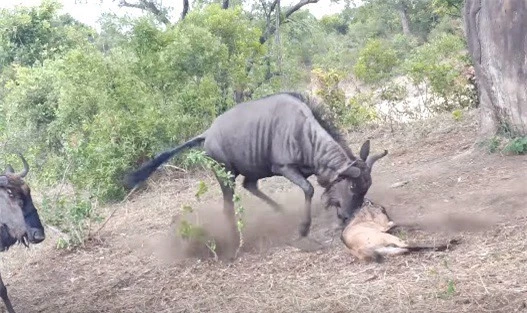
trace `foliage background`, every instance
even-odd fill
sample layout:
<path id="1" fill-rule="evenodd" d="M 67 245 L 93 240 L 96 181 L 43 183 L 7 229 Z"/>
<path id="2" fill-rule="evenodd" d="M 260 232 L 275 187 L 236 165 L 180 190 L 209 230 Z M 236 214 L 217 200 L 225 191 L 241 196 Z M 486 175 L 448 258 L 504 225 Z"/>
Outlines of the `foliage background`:
<path id="1" fill-rule="evenodd" d="M 20 168 L 20 162 L 13 153 L 22 152 L 32 166 L 30 182 L 45 191 L 62 183 L 70 184 L 74 197 L 44 195 L 42 205 L 47 222 L 82 240 L 82 232 L 88 221 L 98 218 L 97 204 L 121 200 L 126 193 L 120 182 L 123 174 L 159 152 L 186 140 L 205 129 L 214 118 L 238 102 L 285 90 L 311 91 L 328 107 L 342 128 L 347 130 L 373 123 L 399 120 L 399 115 L 419 117 L 415 112 L 457 112 L 475 105 L 475 89 L 467 70 L 470 66 L 460 21 L 462 1 L 448 0 L 366 0 L 356 8 L 350 0 L 342 12 L 318 20 L 306 10 L 301 9 L 286 17 L 287 8 L 281 8 L 281 26 L 273 33 L 275 12 L 270 10 L 271 2 L 263 1 L 247 11 L 236 1 L 226 9 L 214 1 L 202 1 L 181 20 L 172 25 L 165 25 L 152 13 L 136 19 L 125 19 L 107 14 L 100 20 L 101 32 L 59 13 L 60 3 L 46 0 L 38 7 L 0 11 L 0 142 L 3 146 L 2 159 Z"/>

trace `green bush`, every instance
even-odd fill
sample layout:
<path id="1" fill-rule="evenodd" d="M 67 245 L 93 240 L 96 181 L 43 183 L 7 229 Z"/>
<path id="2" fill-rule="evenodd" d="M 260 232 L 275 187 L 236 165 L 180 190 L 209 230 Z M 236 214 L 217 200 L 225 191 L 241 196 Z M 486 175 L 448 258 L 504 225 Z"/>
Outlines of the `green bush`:
<path id="1" fill-rule="evenodd" d="M 62 195 L 52 196 L 44 195 L 40 208 L 42 217 L 46 222 L 46 224 L 54 226 L 62 233 L 56 244 L 57 248 L 73 249 L 77 247 L 82 246 L 92 230 L 92 224 L 101 221 L 101 216 L 96 210 L 96 205 L 90 200 L 77 194 L 72 197 L 67 197 Z"/>
<path id="2" fill-rule="evenodd" d="M 432 106 L 427 104 L 432 111 L 451 111 L 457 108 L 464 108 L 473 106 L 476 100 L 476 96 L 474 88 L 462 74 L 464 68 L 470 65 L 469 60 L 466 54 L 465 44 L 462 38 L 458 36 L 447 34 L 436 37 L 431 41 L 417 48 L 407 60 L 404 65 L 404 69 L 416 86 L 425 83 L 430 86 L 432 92 L 440 98 L 440 105 Z"/>
<path id="3" fill-rule="evenodd" d="M 348 104 L 345 109 L 345 112 L 342 118 L 342 124 L 348 127 L 355 127 L 360 126 L 378 119 L 378 116 L 374 107 L 373 94 L 363 92 L 355 95 L 349 99 Z"/>
<path id="4" fill-rule="evenodd" d="M 377 118 L 373 103 L 373 95 L 370 93 L 360 93 L 352 97 L 347 103 L 344 91 L 338 86 L 343 78 L 342 74 L 334 70 L 326 72 L 320 69 L 314 69 L 313 73 L 320 86 L 315 93 L 321 97 L 325 105 L 327 105 L 332 119 L 338 122 L 338 126 L 347 128 L 359 126 L 363 124 L 371 121 Z"/>
<path id="5" fill-rule="evenodd" d="M 357 62 L 354 67 L 354 73 L 359 79 L 368 84 L 378 84 L 392 77 L 394 68 L 398 65 L 397 52 L 386 42 L 378 39 L 373 39 L 368 41 L 364 48 L 360 51 Z"/>
<path id="6" fill-rule="evenodd" d="M 208 6 L 204 10 L 191 12 L 185 22 L 172 29 L 160 31 L 147 19 L 140 19 L 132 29 L 133 36 L 129 43 L 102 53 L 94 46 L 86 45 L 66 52 L 59 58 L 45 61 L 42 66 L 28 67 L 14 65 L 14 73 L 5 85 L 3 107 L 5 131 L 2 135 L 11 147 L 27 151 L 28 160 L 40 164 L 39 180 L 52 185 L 69 166 L 66 178 L 78 190 L 87 190 L 102 201 L 121 199 L 125 192 L 121 183 L 123 174 L 160 150 L 188 139 L 204 129 L 219 114 L 235 104 L 229 93 L 236 89 L 245 89 L 254 75 L 245 72 L 248 57 L 257 57 L 264 52 L 258 40 L 260 33 L 239 10 L 222 10 L 217 6 Z"/>
<path id="7" fill-rule="evenodd" d="M 344 113 L 345 103 L 346 100 L 344 91 L 339 87 L 339 82 L 343 79 L 343 75 L 335 70 L 325 71 L 321 69 L 317 68 L 312 71 L 312 73 L 320 86 L 316 91 L 316 95 L 322 98 L 324 105 L 328 106 L 330 112 L 334 120 L 340 120 Z"/>
<path id="8" fill-rule="evenodd" d="M 527 154 L 527 137 L 518 137 L 513 139 L 505 146 L 504 150 L 507 152 L 518 155 Z"/>
<path id="9" fill-rule="evenodd" d="M 44 60 L 53 58 L 77 46 L 87 44 L 86 37 L 95 33 L 90 29 L 82 25 L 67 15 L 58 15 L 58 10 L 62 7 L 59 2 L 52 0 L 46 0 L 36 7 L 19 7 L 11 10 L 3 9 L 0 12 L 1 19 L 0 20 L 0 69 L 5 66 L 15 63 L 22 65 L 32 65 L 36 63 L 42 63 Z"/>

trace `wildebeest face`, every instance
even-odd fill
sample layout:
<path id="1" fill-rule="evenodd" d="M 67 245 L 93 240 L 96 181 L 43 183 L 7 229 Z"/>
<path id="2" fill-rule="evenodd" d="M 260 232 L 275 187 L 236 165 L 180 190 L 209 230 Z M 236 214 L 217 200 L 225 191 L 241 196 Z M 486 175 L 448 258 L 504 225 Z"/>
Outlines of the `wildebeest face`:
<path id="1" fill-rule="evenodd" d="M 45 238 L 45 232 L 38 213 L 31 196 L 30 189 L 25 183 L 22 187 L 22 192 L 21 196 L 23 200 L 23 204 L 22 211 L 24 216 L 24 220 L 27 228 L 27 233 L 28 239 L 30 243 L 35 244 L 42 242 Z"/>
<path id="2" fill-rule="evenodd" d="M 17 242 L 21 242 L 27 244 L 26 240 L 28 237 L 27 227 L 23 212 L 23 201 L 20 197 L 15 189 L 19 189 L 16 187 L 9 186 L 9 178 L 6 176 L 0 176 L 0 196 L 1 200 L 0 207 L 0 228 L 1 250 L 7 250 L 12 245 Z"/>
<path id="3" fill-rule="evenodd" d="M 357 168 L 363 167 L 362 168 L 358 177 L 340 177 L 329 189 L 327 193 L 327 203 L 328 205 L 336 208 L 338 218 L 339 218 L 343 226 L 353 217 L 355 213 L 363 204 L 364 198 L 372 183 L 370 174 L 368 170 L 364 165 L 364 161 L 358 164 L 353 165 Z"/>
<path id="4" fill-rule="evenodd" d="M 45 238 L 44 229 L 37 211 L 33 203 L 29 186 L 23 180 L 29 168 L 24 158 L 20 155 L 24 164 L 24 169 L 20 174 L 15 174 L 11 166 L 8 165 L 4 175 L 0 175 L 0 232 L 1 250 L 7 249 L 16 242 L 20 242 L 27 246 L 29 242 L 35 244 L 42 242 Z"/>
<path id="5" fill-rule="evenodd" d="M 369 153 L 369 140 L 362 145 L 360 153 L 360 159 L 355 160 L 350 164 L 346 166 L 338 172 L 337 176 L 325 193 L 327 206 L 331 206 L 336 208 L 338 217 L 343 225 L 346 225 L 358 209 L 363 205 L 364 199 L 372 183 L 371 170 L 374 163 L 379 159 L 388 154 L 386 150 L 382 153 L 370 156 Z"/>

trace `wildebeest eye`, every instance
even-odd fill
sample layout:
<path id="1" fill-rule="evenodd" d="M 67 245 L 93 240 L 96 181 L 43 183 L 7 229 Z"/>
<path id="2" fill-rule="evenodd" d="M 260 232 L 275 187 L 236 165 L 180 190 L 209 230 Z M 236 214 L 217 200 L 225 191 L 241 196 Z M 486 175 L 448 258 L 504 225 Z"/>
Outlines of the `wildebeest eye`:
<path id="1" fill-rule="evenodd" d="M 13 193 L 11 189 L 6 189 L 8 194 L 10 198 L 13 198 L 14 197 Z"/>

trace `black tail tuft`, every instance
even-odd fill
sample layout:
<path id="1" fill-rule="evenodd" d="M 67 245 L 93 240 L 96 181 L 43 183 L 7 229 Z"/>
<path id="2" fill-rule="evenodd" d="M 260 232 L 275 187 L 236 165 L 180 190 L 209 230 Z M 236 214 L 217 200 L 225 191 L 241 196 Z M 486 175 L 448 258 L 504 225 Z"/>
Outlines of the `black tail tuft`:
<path id="1" fill-rule="evenodd" d="M 153 159 L 144 164 L 137 170 L 125 176 L 123 183 L 129 188 L 132 188 L 145 181 L 158 167 L 178 153 L 182 150 L 186 148 L 191 148 L 200 144 L 206 139 L 202 136 L 198 136 L 171 150 L 163 152 L 157 156 Z"/>
<path id="2" fill-rule="evenodd" d="M 132 188 L 145 181 L 158 167 L 169 159 L 173 156 L 171 149 L 170 151 L 166 151 L 157 156 L 153 159 L 144 164 L 137 170 L 125 176 L 124 183 L 128 188 Z"/>
<path id="3" fill-rule="evenodd" d="M 413 252 L 426 250 L 439 251 L 444 251 L 453 246 L 458 244 L 462 241 L 459 239 L 452 239 L 446 244 L 434 246 L 416 246 L 404 247 L 409 251 Z"/>

